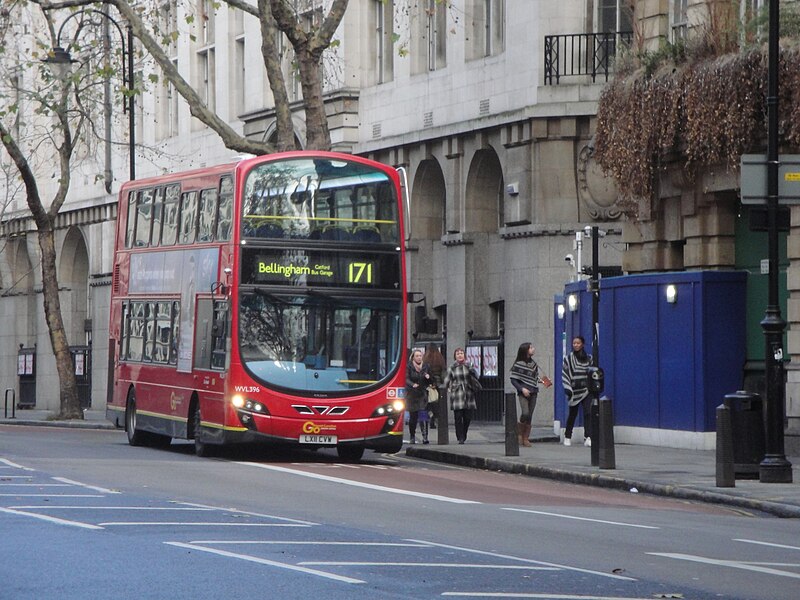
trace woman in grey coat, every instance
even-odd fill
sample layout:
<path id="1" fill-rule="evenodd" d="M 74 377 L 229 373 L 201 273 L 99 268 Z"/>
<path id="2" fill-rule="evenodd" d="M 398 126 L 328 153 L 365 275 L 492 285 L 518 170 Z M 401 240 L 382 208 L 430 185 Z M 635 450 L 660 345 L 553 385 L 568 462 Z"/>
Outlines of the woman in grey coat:
<path id="1" fill-rule="evenodd" d="M 447 390 L 447 396 L 454 414 L 456 436 L 459 444 L 463 444 L 466 440 L 473 411 L 477 408 L 476 399 L 476 394 L 481 388 L 476 372 L 466 361 L 466 355 L 463 348 L 457 348 L 454 353 L 455 361 L 448 369 L 445 381 L 445 386 Z"/>

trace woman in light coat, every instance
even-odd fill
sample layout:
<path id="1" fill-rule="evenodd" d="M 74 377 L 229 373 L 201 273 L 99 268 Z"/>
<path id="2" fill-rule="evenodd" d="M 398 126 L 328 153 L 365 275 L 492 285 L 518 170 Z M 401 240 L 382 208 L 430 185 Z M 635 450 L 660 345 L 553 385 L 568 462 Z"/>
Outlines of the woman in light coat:
<path id="1" fill-rule="evenodd" d="M 456 436 L 459 444 L 463 444 L 466 440 L 473 412 L 477 407 L 476 394 L 481 388 L 476 372 L 466 360 L 466 355 L 463 348 L 457 348 L 454 353 L 455 362 L 449 367 L 445 379 L 445 385 L 450 406 L 454 413 Z"/>

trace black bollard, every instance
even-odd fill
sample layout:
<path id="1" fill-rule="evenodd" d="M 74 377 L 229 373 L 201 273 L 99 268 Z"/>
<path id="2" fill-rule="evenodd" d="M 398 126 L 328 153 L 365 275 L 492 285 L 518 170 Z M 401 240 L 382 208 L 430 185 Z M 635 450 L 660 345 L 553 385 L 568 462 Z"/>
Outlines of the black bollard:
<path id="1" fill-rule="evenodd" d="M 716 408 L 716 487 L 735 487 L 735 474 L 732 420 L 731 409 L 727 406 L 721 405 Z"/>
<path id="2" fill-rule="evenodd" d="M 599 401 L 599 431 L 597 435 L 599 459 L 599 469 L 615 469 L 614 425 L 611 399 L 604 396 Z"/>
<path id="3" fill-rule="evenodd" d="M 586 423 L 584 426 L 585 433 L 589 431 L 592 443 L 590 454 L 592 466 L 599 466 L 599 442 L 597 434 L 599 427 L 599 404 L 597 394 L 592 394 L 590 401 L 591 401 L 590 410 L 590 420 L 591 424 L 588 428 Z"/>
<path id="4" fill-rule="evenodd" d="M 516 394 L 508 392 L 505 396 L 505 456 L 519 456 L 519 444 L 517 424 L 516 405 Z"/>
<path id="5" fill-rule="evenodd" d="M 438 445 L 449 445 L 449 427 L 448 418 L 449 416 L 447 398 L 445 389 L 443 387 L 440 391 L 439 401 L 437 403 L 437 441 Z"/>

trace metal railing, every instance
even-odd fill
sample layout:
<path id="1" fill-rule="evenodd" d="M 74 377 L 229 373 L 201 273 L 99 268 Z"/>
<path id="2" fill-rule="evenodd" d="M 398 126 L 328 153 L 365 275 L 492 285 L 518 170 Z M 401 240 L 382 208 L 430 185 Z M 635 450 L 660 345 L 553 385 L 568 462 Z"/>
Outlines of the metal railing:
<path id="1" fill-rule="evenodd" d="M 614 59 L 622 48 L 630 48 L 633 38 L 633 32 L 608 32 L 606 33 L 580 33 L 545 36 L 544 47 L 544 85 L 559 84 L 562 77 L 588 76 L 593 84 L 601 76 L 606 82 L 613 71 Z"/>

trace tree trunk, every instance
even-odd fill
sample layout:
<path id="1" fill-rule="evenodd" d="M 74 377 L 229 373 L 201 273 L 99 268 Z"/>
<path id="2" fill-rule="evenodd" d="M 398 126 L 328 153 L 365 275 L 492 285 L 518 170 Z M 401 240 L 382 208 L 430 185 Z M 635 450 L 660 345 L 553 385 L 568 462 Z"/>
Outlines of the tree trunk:
<path id="1" fill-rule="evenodd" d="M 83 415 L 79 401 L 74 369 L 61 313 L 56 268 L 56 257 L 53 227 L 39 228 L 38 237 L 41 253 L 41 264 L 44 310 L 61 387 L 60 394 L 60 411 L 58 417 L 62 419 L 82 419 Z"/>
<path id="2" fill-rule="evenodd" d="M 303 97 L 305 102 L 306 142 L 308 149 L 325 150 L 330 150 L 332 145 L 324 103 L 322 84 L 322 68 L 321 59 L 317 58 L 307 51 L 297 53 L 297 58 Z"/>

